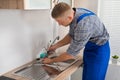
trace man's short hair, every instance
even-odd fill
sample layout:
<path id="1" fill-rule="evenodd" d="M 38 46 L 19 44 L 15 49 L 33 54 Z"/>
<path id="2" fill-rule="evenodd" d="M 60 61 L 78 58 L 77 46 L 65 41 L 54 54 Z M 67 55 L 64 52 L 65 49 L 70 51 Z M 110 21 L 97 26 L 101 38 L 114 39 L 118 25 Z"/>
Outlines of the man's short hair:
<path id="1" fill-rule="evenodd" d="M 61 2 L 57 4 L 56 4 L 51 13 L 51 15 L 53 18 L 57 18 L 63 15 L 66 11 L 71 10 L 71 6 L 66 3 L 62 2 Z"/>

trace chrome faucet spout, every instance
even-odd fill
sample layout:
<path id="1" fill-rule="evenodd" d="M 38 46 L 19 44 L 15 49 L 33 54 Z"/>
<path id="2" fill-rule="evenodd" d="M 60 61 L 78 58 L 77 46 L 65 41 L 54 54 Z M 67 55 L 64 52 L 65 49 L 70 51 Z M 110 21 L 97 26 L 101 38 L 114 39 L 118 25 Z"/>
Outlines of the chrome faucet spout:
<path id="1" fill-rule="evenodd" d="M 57 39 L 58 41 L 60 37 L 58 35 L 53 41 L 51 44 L 52 46 L 54 44 Z"/>
<path id="2" fill-rule="evenodd" d="M 48 52 L 49 47 L 53 45 L 57 39 L 58 41 L 60 37 L 58 35 L 53 41 L 52 43 L 50 39 L 50 44 L 48 44 L 47 49 Z"/>

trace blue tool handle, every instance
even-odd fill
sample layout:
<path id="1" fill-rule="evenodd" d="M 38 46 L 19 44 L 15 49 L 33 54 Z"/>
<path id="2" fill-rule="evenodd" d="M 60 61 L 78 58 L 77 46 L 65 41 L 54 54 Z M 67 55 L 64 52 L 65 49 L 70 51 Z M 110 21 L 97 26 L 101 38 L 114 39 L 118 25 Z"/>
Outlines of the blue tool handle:
<path id="1" fill-rule="evenodd" d="M 42 58 L 44 58 L 48 56 L 47 53 L 41 52 L 43 53 L 40 53 L 39 57 Z"/>

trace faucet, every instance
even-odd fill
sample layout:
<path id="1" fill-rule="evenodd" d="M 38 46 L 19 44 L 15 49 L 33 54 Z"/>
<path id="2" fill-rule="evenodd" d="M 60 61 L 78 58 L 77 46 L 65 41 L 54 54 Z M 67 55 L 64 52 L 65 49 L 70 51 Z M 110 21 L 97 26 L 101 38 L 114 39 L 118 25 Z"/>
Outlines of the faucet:
<path id="1" fill-rule="evenodd" d="M 54 44 L 57 39 L 58 41 L 60 37 L 58 35 L 53 41 L 50 46 Z"/>
<path id="2" fill-rule="evenodd" d="M 54 44 L 56 40 L 59 40 L 59 36 L 57 36 L 50 45 L 49 44 L 47 48 L 45 48 L 45 47 L 41 50 L 37 56 L 38 61 L 40 58 L 44 58 L 48 56 L 47 53 L 49 53 L 48 48 Z M 51 43 L 51 40 L 50 41 Z"/>
<path id="3" fill-rule="evenodd" d="M 52 43 L 50 39 L 50 44 L 48 46 L 46 50 L 47 50 L 47 53 L 49 53 L 48 48 L 54 44 L 57 39 L 58 41 L 60 37 L 58 35 L 53 41 Z"/>

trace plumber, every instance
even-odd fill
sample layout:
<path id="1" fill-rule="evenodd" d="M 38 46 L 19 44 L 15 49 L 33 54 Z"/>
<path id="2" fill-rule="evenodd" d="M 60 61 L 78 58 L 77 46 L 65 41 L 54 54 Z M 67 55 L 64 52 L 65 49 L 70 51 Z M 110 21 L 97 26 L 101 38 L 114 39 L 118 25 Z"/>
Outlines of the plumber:
<path id="1" fill-rule="evenodd" d="M 68 27 L 69 25 L 69 33 L 61 40 L 55 44 L 50 47 L 49 50 L 49 51 L 56 50 L 56 49 L 65 45 L 70 44 L 66 52 L 62 53 L 61 55 L 57 57 L 52 59 L 46 58 L 43 61 L 43 63 L 47 64 L 55 62 L 59 62 L 64 61 L 71 59 L 75 59 L 73 58 L 79 53 L 82 48 L 84 48 L 83 59 L 84 66 L 83 67 L 83 75 L 82 80 L 105 80 L 105 77 L 108 66 L 108 63 L 110 55 L 109 39 L 109 35 L 104 25 L 97 16 L 96 14 L 89 10 L 82 8 L 72 8 L 67 4 L 62 2 L 57 4 L 56 4 L 51 13 L 52 17 L 60 24 L 58 25 L 63 25 L 64 27 Z"/>

